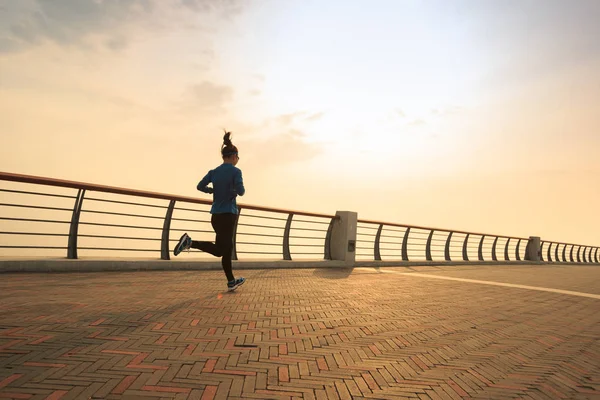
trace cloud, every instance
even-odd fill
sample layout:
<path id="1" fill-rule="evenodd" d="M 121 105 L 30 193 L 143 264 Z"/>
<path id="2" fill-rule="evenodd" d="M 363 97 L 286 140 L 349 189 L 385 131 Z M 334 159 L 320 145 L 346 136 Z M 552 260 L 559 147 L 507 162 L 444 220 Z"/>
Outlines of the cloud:
<path id="1" fill-rule="evenodd" d="M 406 117 L 406 113 L 402 110 L 401 109 L 397 109 L 396 111 L 396 115 L 397 115 L 402 118 Z"/>
<path id="2" fill-rule="evenodd" d="M 122 48 L 127 42 L 121 31 L 123 27 L 128 21 L 135 20 L 152 12 L 153 4 L 151 0 L 104 0 L 100 1 L 70 0 L 26 0 L 12 3 L 6 9 L 0 26 L 1 34 L 5 40 L 11 41 L 13 46 L 25 47 L 37 44 L 46 40 L 65 46 L 82 44 L 92 35 L 101 34 L 108 37 L 107 46 L 114 48 Z"/>
<path id="3" fill-rule="evenodd" d="M 115 51 L 119 51 L 124 49 L 126 48 L 128 43 L 126 38 L 122 36 L 114 36 L 116 37 L 109 38 L 106 42 L 106 46 L 111 49 Z"/>
<path id="4" fill-rule="evenodd" d="M 287 126 L 299 120 L 302 121 L 307 121 L 312 122 L 318 120 L 323 117 L 326 113 L 322 112 L 311 113 L 304 111 L 297 112 L 286 114 L 281 115 L 275 119 L 275 123 L 276 122 L 282 125 Z"/>
<path id="5" fill-rule="evenodd" d="M 465 108 L 460 106 L 451 105 L 446 107 L 430 109 L 432 114 L 443 116 L 446 115 L 454 115 L 459 114 L 465 111 Z"/>
<path id="6" fill-rule="evenodd" d="M 529 81 L 545 74 L 553 75 L 559 69 L 585 64 L 600 58 L 600 48 L 597 41 L 600 36 L 600 2 L 596 0 L 580 0 L 573 2 L 558 0 L 547 0 L 476 2 L 463 0 L 452 3 L 452 7 L 463 16 L 471 36 L 481 58 L 488 59 L 494 69 L 490 74 L 489 79 L 499 82 L 505 86 L 514 82 L 520 85 L 521 80 Z"/>
<path id="7" fill-rule="evenodd" d="M 306 134 L 301 131 L 293 129 L 288 130 L 265 139 L 255 140 L 251 142 L 241 143 L 239 147 L 241 151 L 248 155 L 246 158 L 248 164 L 263 168 L 272 165 L 285 165 L 307 161 L 316 157 L 322 153 L 323 149 L 322 145 L 311 143 L 305 141 Z"/>
<path id="8" fill-rule="evenodd" d="M 315 121 L 320 119 L 326 114 L 323 112 L 319 112 L 312 114 L 305 118 L 305 120 L 310 121 Z"/>
<path id="9" fill-rule="evenodd" d="M 255 89 L 253 89 L 248 92 L 249 94 L 250 95 L 254 97 L 254 96 L 258 96 L 262 93 L 261 90 Z"/>
<path id="10" fill-rule="evenodd" d="M 216 12 L 226 17 L 238 14 L 242 11 L 247 2 L 242 0 L 181 0 L 181 5 L 195 12 L 205 13 L 210 12 Z"/>
<path id="11" fill-rule="evenodd" d="M 172 10 L 180 10 L 179 17 L 189 18 L 190 10 L 194 13 L 210 14 L 214 13 L 221 17 L 226 17 L 240 13 L 245 2 L 238 0 L 105 0 L 19 0 L 7 2 L 0 10 L 0 52 L 16 51 L 48 41 L 63 46 L 77 46 L 89 48 L 94 46 L 94 39 L 101 38 L 103 43 L 108 49 L 121 50 L 127 47 L 133 30 L 142 27 L 157 29 L 164 28 L 165 21 L 172 27 L 178 27 L 180 22 Z M 164 13 L 168 9 L 171 13 Z"/>
<path id="12" fill-rule="evenodd" d="M 424 125 L 427 123 L 422 119 L 416 119 L 408 123 L 408 125 L 413 126 L 419 126 Z"/>
<path id="13" fill-rule="evenodd" d="M 286 126 L 289 125 L 294 122 L 294 120 L 306 114 L 306 112 L 302 111 L 298 112 L 280 115 L 280 116 L 276 118 L 276 122 Z"/>
<path id="14" fill-rule="evenodd" d="M 207 81 L 189 86 L 185 91 L 181 105 L 182 112 L 219 112 L 224 111 L 227 103 L 233 99 L 233 90 L 231 87 L 212 83 Z"/>

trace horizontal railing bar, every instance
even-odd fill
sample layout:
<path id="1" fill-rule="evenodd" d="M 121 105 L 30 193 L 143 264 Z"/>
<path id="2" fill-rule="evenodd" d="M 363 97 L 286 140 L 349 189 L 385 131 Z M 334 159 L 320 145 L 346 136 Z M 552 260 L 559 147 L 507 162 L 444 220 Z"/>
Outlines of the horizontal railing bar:
<path id="1" fill-rule="evenodd" d="M 279 255 L 282 253 L 276 252 L 260 252 L 242 251 L 237 251 L 238 254 L 260 254 L 275 255 Z"/>
<path id="2" fill-rule="evenodd" d="M 174 221 L 195 222 L 193 223 L 212 223 L 209 221 L 192 219 L 178 218 L 176 218 L 172 217 L 171 220 Z M 164 219 L 162 216 L 161 219 Z"/>
<path id="3" fill-rule="evenodd" d="M 378 230 L 378 227 L 362 226 L 357 224 L 357 229 L 365 229 Z"/>
<path id="4" fill-rule="evenodd" d="M 295 231 L 304 231 L 319 232 L 326 233 L 326 230 L 319 229 L 303 228 L 293 227 L 295 228 L 291 228 Z"/>
<path id="5" fill-rule="evenodd" d="M 118 248 L 112 248 L 92 247 L 78 247 L 79 250 L 89 250 L 110 251 L 129 251 L 150 252 L 157 252 L 161 250 L 151 249 L 138 249 Z"/>
<path id="6" fill-rule="evenodd" d="M 585 247 L 595 248 L 600 247 L 600 246 L 595 246 L 578 244 L 574 244 L 561 242 L 556 242 L 544 241 L 542 242 L 548 243 L 564 245 L 568 246 Z"/>
<path id="7" fill-rule="evenodd" d="M 72 213 L 72 208 L 64 208 L 54 207 L 36 206 L 20 204 L 2 203 L 0 203 L 0 206 L 4 206 L 21 208 L 40 209 L 50 210 L 65 211 L 71 211 Z"/>
<path id="8" fill-rule="evenodd" d="M 286 229 L 283 227 L 270 226 L 256 225 L 252 224 L 238 223 L 238 226 L 244 226 L 253 227 L 273 229 Z"/>
<path id="9" fill-rule="evenodd" d="M 281 221 L 287 221 L 287 218 L 283 218 L 275 217 L 264 216 L 248 214 L 243 214 L 242 216 L 245 218 L 254 218 L 267 219 Z"/>
<path id="10" fill-rule="evenodd" d="M 66 221 L 48 220 L 37 219 L 19 218 L 4 217 L 0 217 L 0 220 L 22 221 L 33 222 L 42 222 L 55 223 L 59 223 L 70 224 L 70 221 Z"/>
<path id="11" fill-rule="evenodd" d="M 210 213 L 210 210 L 202 210 L 192 209 L 175 206 L 174 209 L 174 210 L 178 210 L 194 212 L 209 213 Z"/>
<path id="12" fill-rule="evenodd" d="M 383 230 L 381 231 L 386 232 L 384 231 L 393 232 L 398 232 L 405 233 L 406 231 L 406 229 L 402 230 L 398 229 L 394 229 L 388 228 L 384 225 Z"/>
<path id="13" fill-rule="evenodd" d="M 319 240 L 324 240 L 324 238 L 322 237 L 311 237 L 299 236 L 295 236 L 289 235 L 290 239 L 302 239 Z"/>
<path id="14" fill-rule="evenodd" d="M 164 216 L 162 217 L 134 214 L 120 213 L 104 211 L 92 210 L 82 209 L 81 212 L 87 213 L 91 213 L 107 215 L 125 216 L 134 217 L 144 218 L 155 219 L 164 220 Z M 73 210 L 68 210 L 71 211 Z"/>
<path id="15" fill-rule="evenodd" d="M 169 208 L 166 206 L 154 205 L 150 204 L 131 202 L 121 201 L 117 200 L 101 199 L 93 197 L 86 197 L 86 201 L 92 201 L 105 202 L 119 204 L 131 205 L 140 206 L 144 206 L 153 208 L 157 208 L 164 209 Z"/>
<path id="16" fill-rule="evenodd" d="M 303 223 L 307 223 L 320 224 L 329 225 L 330 222 L 320 221 L 310 221 L 306 220 L 294 219 L 293 223 L 298 223 L 302 222 Z"/>
<path id="17" fill-rule="evenodd" d="M 179 229 L 171 228 L 171 231 L 178 232 L 185 232 L 204 233 L 210 233 L 214 234 L 214 231 L 204 230 L 185 229 Z"/>
<path id="18" fill-rule="evenodd" d="M 211 205 L 213 201 L 189 197 L 171 195 L 160 193 L 100 185 L 81 182 L 47 178 L 35 176 L 0 172 L 0 180 L 20 182 L 26 183 L 41 184 L 49 186 L 66 187 L 78 189 L 84 189 L 88 191 L 93 191 L 140 197 L 151 198 L 166 200 L 174 200 L 180 202 L 185 202 L 198 204 Z M 312 217 L 335 218 L 337 216 L 322 214 L 272 208 L 250 205 L 237 204 L 243 209 L 290 214 L 300 215 Z"/>
<path id="19" fill-rule="evenodd" d="M 271 237 L 280 238 L 280 239 L 284 236 L 280 235 L 273 235 L 265 234 L 249 233 L 237 232 L 236 235 L 256 236 L 267 237 Z"/>
<path id="20" fill-rule="evenodd" d="M 437 232 L 450 232 L 466 234 L 475 235 L 485 236 L 506 238 L 517 239 L 521 239 L 528 240 L 528 238 L 517 237 L 502 235 L 496 235 L 481 233 L 471 232 L 459 230 L 449 229 L 442 229 L 430 227 L 426 227 L 414 225 L 401 224 L 380 222 L 381 221 L 373 221 L 369 220 L 359 219 L 357 223 L 381 224 L 389 226 L 393 226 L 406 228 L 417 229 L 421 229 L 430 231 L 433 230 Z"/>
<path id="21" fill-rule="evenodd" d="M 357 232 L 357 236 L 363 236 L 374 237 L 378 236 L 376 234 L 364 233 Z"/>
<path id="22" fill-rule="evenodd" d="M 161 239 L 159 238 L 152 238 L 130 237 L 119 236 L 103 235 L 94 235 L 84 234 L 80 234 L 77 236 L 82 237 L 100 238 L 107 239 L 116 239 L 137 240 L 142 240 L 157 241 L 161 241 Z M 177 242 L 178 240 L 173 239 L 172 241 Z"/>
<path id="23" fill-rule="evenodd" d="M 20 235 L 28 235 L 47 236 L 68 236 L 68 234 L 52 233 L 47 233 L 27 232 L 0 232 L 0 234 Z"/>
<path id="24" fill-rule="evenodd" d="M 4 189 L 0 189 L 0 191 L 5 192 L 11 193 L 26 194 L 38 195 L 52 197 L 66 198 L 73 199 L 77 197 L 75 196 L 61 195 L 57 194 L 53 194 L 37 192 L 22 191 L 18 190 Z"/>
<path id="25" fill-rule="evenodd" d="M 398 236 L 390 235 L 386 235 L 382 233 L 381 236 L 383 238 L 397 238 L 402 239 L 405 237 L 403 236 Z"/>
<path id="26" fill-rule="evenodd" d="M 281 247 L 283 245 L 280 243 L 266 243 L 248 242 L 239 242 L 239 241 L 235 243 L 237 244 L 254 245 L 273 246 L 277 246 Z"/>
<path id="27" fill-rule="evenodd" d="M 280 243 L 267 243 L 247 242 L 236 242 L 236 244 L 255 245 L 276 246 L 282 247 L 281 246 L 283 245 Z M 291 243 L 290 248 L 297 247 L 323 247 L 322 245 L 318 245 L 302 244 L 303 245 L 298 244 L 296 245 L 292 244 Z"/>
<path id="28" fill-rule="evenodd" d="M 50 246 L 14 246 L 0 245 L 0 248 L 5 248 L 24 249 L 67 249 L 66 245 L 62 247 Z"/>
<path id="29" fill-rule="evenodd" d="M 292 252 L 293 255 L 317 255 L 322 256 L 322 253 L 306 252 Z"/>
<path id="30" fill-rule="evenodd" d="M 158 230 L 162 230 L 162 228 L 158 227 L 133 226 L 128 225 L 112 224 L 94 223 L 90 222 L 79 222 L 80 225 L 89 225 L 98 226 L 117 227 L 128 228 L 143 229 Z"/>

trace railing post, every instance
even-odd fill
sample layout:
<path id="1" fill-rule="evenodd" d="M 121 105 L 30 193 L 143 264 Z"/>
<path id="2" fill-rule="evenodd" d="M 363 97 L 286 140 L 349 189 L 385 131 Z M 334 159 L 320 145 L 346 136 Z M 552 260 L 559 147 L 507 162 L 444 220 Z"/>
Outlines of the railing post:
<path id="1" fill-rule="evenodd" d="M 332 260 L 338 260 L 343 261 L 349 266 L 353 266 L 355 261 L 356 253 L 357 219 L 357 212 L 341 211 L 336 211 L 336 222 L 333 227 L 331 235 L 331 252 Z"/>
<path id="2" fill-rule="evenodd" d="M 552 262 L 553 261 L 551 256 L 552 242 L 548 242 L 547 257 L 548 262 Z"/>
<path id="3" fill-rule="evenodd" d="M 566 250 L 567 246 L 566 244 L 563 244 L 562 259 L 563 262 L 567 262 L 566 254 Z"/>
<path id="4" fill-rule="evenodd" d="M 78 238 L 78 228 L 81 210 L 82 210 L 82 205 L 85 193 L 85 189 L 79 189 L 75 202 L 72 215 L 68 240 L 67 259 L 78 259 L 78 254 L 77 250 L 78 246 L 77 244 Z"/>
<path id="5" fill-rule="evenodd" d="M 377 232 L 374 244 L 374 257 L 375 261 L 381 261 L 380 246 L 380 240 L 383 227 L 383 224 L 380 224 L 380 225 Z"/>
<path id="6" fill-rule="evenodd" d="M 577 262 L 580 263 L 581 263 L 581 258 L 580 256 L 581 252 L 581 248 L 583 247 L 579 246 L 578 245 L 577 256 Z"/>
<path id="7" fill-rule="evenodd" d="M 516 258 L 517 261 L 521 261 L 520 252 L 520 246 L 522 239 L 519 239 L 518 243 L 517 244 L 515 252 Z"/>
<path id="8" fill-rule="evenodd" d="M 462 252 L 463 261 L 469 261 L 468 254 L 468 240 L 470 235 L 468 232 L 463 243 L 463 247 Z"/>
<path id="9" fill-rule="evenodd" d="M 175 204 L 175 200 L 171 200 L 167 209 L 163 225 L 162 235 L 161 242 L 161 260 L 170 260 L 169 241 L 170 231 L 170 227 Z"/>
<path id="10" fill-rule="evenodd" d="M 409 226 L 405 231 L 402 244 L 402 260 L 405 261 L 409 261 L 408 252 L 408 244 L 409 234 L 411 229 Z"/>
<path id="11" fill-rule="evenodd" d="M 583 262 L 586 263 L 587 263 L 587 259 L 586 252 L 588 248 L 587 245 L 585 248 L 584 246 L 583 255 Z"/>
<path id="12" fill-rule="evenodd" d="M 526 247 L 525 260 L 530 261 L 539 262 L 541 258 L 541 242 L 539 237 L 530 236 Z"/>
<path id="13" fill-rule="evenodd" d="M 237 230 L 239 218 L 242 210 L 242 208 L 238 206 L 238 214 L 235 220 L 233 231 L 232 242 L 232 260 L 238 261 L 237 252 Z"/>
<path id="14" fill-rule="evenodd" d="M 291 225 L 294 214 L 290 213 L 288 216 L 285 227 L 284 231 L 283 242 L 283 254 L 284 260 L 292 260 L 291 254 L 290 251 L 289 236 L 290 236 Z"/>
<path id="15" fill-rule="evenodd" d="M 445 247 L 445 260 L 447 261 L 451 261 L 450 250 L 450 245 L 453 232 L 451 231 L 448 236 Z"/>
<path id="16" fill-rule="evenodd" d="M 431 230 L 426 245 L 426 260 L 428 261 L 432 261 L 431 248 L 431 246 L 433 235 L 435 231 L 433 230 Z"/>
<path id="17" fill-rule="evenodd" d="M 574 250 L 574 245 L 571 245 L 570 256 L 570 262 L 572 262 L 573 264 L 574 260 L 573 254 Z"/>
<path id="18" fill-rule="evenodd" d="M 556 243 L 555 252 L 555 261 L 558 262 L 559 262 L 559 243 Z"/>
<path id="19" fill-rule="evenodd" d="M 541 261 L 545 261 L 543 253 L 544 246 L 545 242 L 543 241 L 541 241 L 540 246 L 540 259 Z"/>
<path id="20" fill-rule="evenodd" d="M 595 263 L 599 263 L 598 256 L 598 250 L 600 249 L 596 248 L 595 253 L 595 257 L 594 255 L 595 261 Z"/>
<path id="21" fill-rule="evenodd" d="M 483 254 L 483 246 L 484 240 L 486 236 L 484 235 L 483 235 L 480 240 L 479 246 L 478 249 L 478 260 L 480 261 L 484 261 Z"/>
<path id="22" fill-rule="evenodd" d="M 336 217 L 332 217 L 330 222 L 328 228 L 326 235 L 324 246 L 324 259 L 327 260 L 332 260 L 331 251 L 331 237 L 335 220 L 336 220 Z"/>
<path id="23" fill-rule="evenodd" d="M 509 258 L 509 246 L 511 239 L 512 238 L 508 238 L 508 239 L 505 246 L 504 256 L 504 260 L 506 261 L 510 261 Z"/>
<path id="24" fill-rule="evenodd" d="M 492 260 L 494 261 L 498 261 L 497 259 L 496 250 L 497 244 L 499 237 L 496 237 L 493 243 L 492 252 Z"/>

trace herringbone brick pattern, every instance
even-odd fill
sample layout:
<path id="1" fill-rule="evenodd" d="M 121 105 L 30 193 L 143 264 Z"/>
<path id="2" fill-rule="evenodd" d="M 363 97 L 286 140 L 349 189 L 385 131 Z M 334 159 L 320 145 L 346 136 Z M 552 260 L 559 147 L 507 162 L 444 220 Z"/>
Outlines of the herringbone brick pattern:
<path id="1" fill-rule="evenodd" d="M 0 276 L 0 399 L 249 399 L 509 399 L 600 399 L 600 300 L 547 292 L 382 273 L 373 269 L 337 270 L 243 270 L 248 282 L 237 293 L 224 292 L 225 280 L 221 271 L 195 271 L 65 274 L 17 274 Z M 583 282 L 600 277 L 600 268 L 589 267 L 579 279 Z M 547 268 L 544 283 L 552 283 L 550 276 L 555 270 Z M 518 269 L 506 269 L 504 278 L 510 280 L 510 273 L 519 274 Z M 482 269 L 469 267 L 482 280 Z"/>

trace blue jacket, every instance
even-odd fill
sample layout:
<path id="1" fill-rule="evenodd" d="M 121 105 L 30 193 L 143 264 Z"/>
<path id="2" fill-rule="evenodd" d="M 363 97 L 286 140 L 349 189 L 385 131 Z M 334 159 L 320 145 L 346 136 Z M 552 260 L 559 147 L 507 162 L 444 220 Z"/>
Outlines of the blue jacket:
<path id="1" fill-rule="evenodd" d="M 245 192 L 241 170 L 231 164 L 224 163 L 213 170 L 210 170 L 198 184 L 197 189 L 205 193 L 213 194 L 213 203 L 210 212 L 212 214 L 218 214 L 229 213 L 238 214 L 238 210 L 236 202 L 237 195 L 243 196 Z M 213 187 L 208 187 L 209 182 L 213 184 Z"/>

